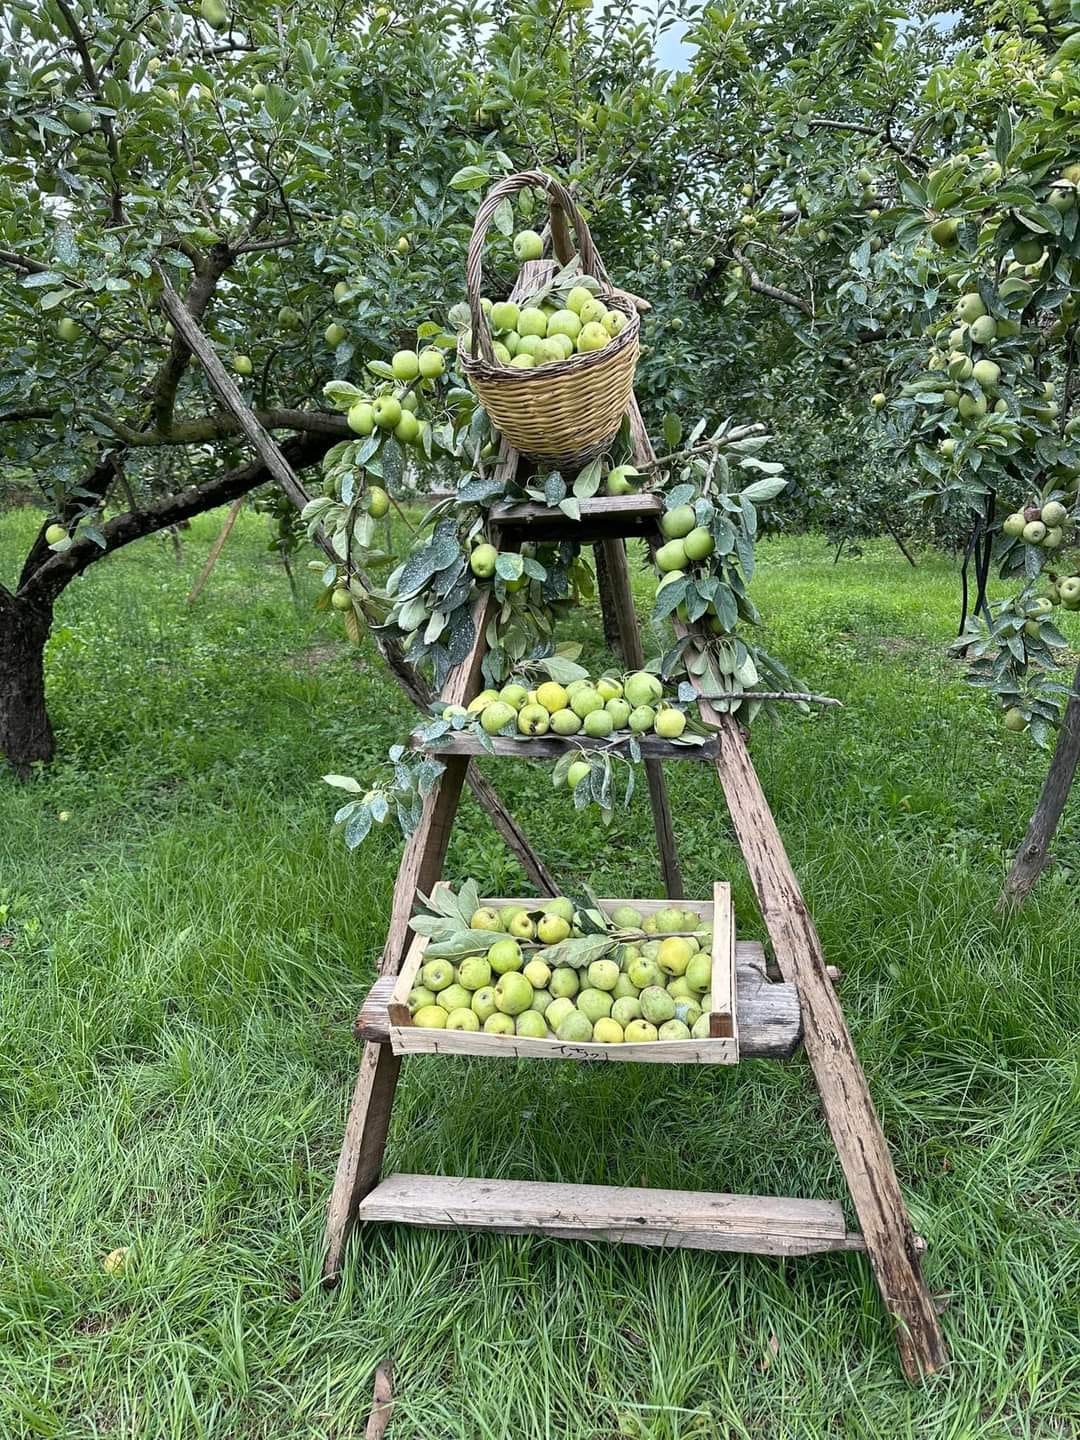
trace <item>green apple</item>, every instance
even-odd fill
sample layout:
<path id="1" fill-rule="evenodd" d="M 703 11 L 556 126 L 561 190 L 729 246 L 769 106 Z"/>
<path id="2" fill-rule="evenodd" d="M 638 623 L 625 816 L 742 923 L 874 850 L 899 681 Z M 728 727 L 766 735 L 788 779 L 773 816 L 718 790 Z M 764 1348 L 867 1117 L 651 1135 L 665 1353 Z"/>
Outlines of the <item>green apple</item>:
<path id="1" fill-rule="evenodd" d="M 582 321 L 574 310 L 568 308 L 554 312 L 548 322 L 547 335 L 564 334 L 572 341 L 576 340 L 582 329 Z"/>
<path id="2" fill-rule="evenodd" d="M 615 999 L 612 1007 L 611 1016 L 620 1026 L 625 1027 L 631 1021 L 640 1017 L 641 1013 L 640 1001 L 637 997 L 628 995 Z"/>
<path id="3" fill-rule="evenodd" d="M 580 984 L 576 970 L 568 966 L 560 966 L 553 970 L 547 987 L 556 999 L 568 998 L 572 1000 L 579 990 Z"/>
<path id="4" fill-rule="evenodd" d="M 530 703 L 522 706 L 518 714 L 518 729 L 520 733 L 527 735 L 544 735 L 549 729 L 551 722 L 551 716 L 545 707 L 538 703 Z"/>
<path id="5" fill-rule="evenodd" d="M 253 372 L 253 365 L 249 356 L 242 354 L 234 354 L 232 361 L 232 366 L 235 373 L 241 376 L 250 376 Z"/>
<path id="6" fill-rule="evenodd" d="M 524 975 L 515 969 L 501 974 L 494 988 L 496 1005 L 499 1011 L 508 1015 L 519 1015 L 530 1007 L 533 995 L 533 988 Z"/>
<path id="7" fill-rule="evenodd" d="M 470 569 L 477 578 L 487 579 L 494 575 L 498 554 L 494 546 L 487 542 L 477 545 L 472 551 L 470 557 Z"/>
<path id="8" fill-rule="evenodd" d="M 582 354 L 598 351 L 605 347 L 609 342 L 611 338 L 602 324 L 594 320 L 584 324 L 577 338 L 576 345 L 577 351 Z"/>
<path id="9" fill-rule="evenodd" d="M 705 559 L 713 553 L 715 544 L 712 534 L 706 527 L 700 526 L 691 530 L 682 542 L 686 557 L 689 561 L 697 562 Z"/>
<path id="10" fill-rule="evenodd" d="M 479 1018 L 471 1008 L 460 1007 L 449 1012 L 445 1027 L 449 1030 L 457 1030 L 477 1032 L 482 1028 Z"/>
<path id="11" fill-rule="evenodd" d="M 489 985 L 474 992 L 471 1003 L 471 1007 L 482 1023 L 490 1016 L 496 1012 L 495 996 L 493 987 Z"/>
<path id="12" fill-rule="evenodd" d="M 693 1000 L 681 1000 L 676 1001 L 675 1019 L 680 1021 L 689 1027 L 694 1025 L 703 1012 L 700 1006 Z"/>
<path id="13" fill-rule="evenodd" d="M 411 1014 L 424 1007 L 436 1003 L 436 994 L 425 986 L 417 986 L 408 993 L 407 1002 Z"/>
<path id="14" fill-rule="evenodd" d="M 582 720 L 590 714 L 603 708 L 604 702 L 596 689 L 590 686 L 577 690 L 573 695 L 570 702 L 572 710 Z"/>
<path id="15" fill-rule="evenodd" d="M 575 734 L 581 729 L 582 720 L 572 709 L 564 708 L 551 715 L 550 728 L 557 734 L 565 737 Z"/>
<path id="16" fill-rule="evenodd" d="M 415 414 L 403 409 L 401 417 L 393 432 L 397 440 L 403 444 L 411 444 L 416 440 L 420 432 L 420 426 Z"/>
<path id="17" fill-rule="evenodd" d="M 354 433 L 364 436 L 371 434 L 375 427 L 374 413 L 372 405 L 368 402 L 360 401 L 353 405 L 347 413 L 347 424 Z"/>
<path id="18" fill-rule="evenodd" d="M 682 711 L 670 706 L 664 706 L 657 714 L 654 724 L 654 732 L 663 738 L 671 740 L 681 736 L 686 727 L 686 715 Z"/>
<path id="19" fill-rule="evenodd" d="M 69 317 L 63 317 L 57 323 L 57 333 L 60 339 L 66 342 L 71 342 L 79 338 L 79 327 L 75 321 Z"/>
<path id="20" fill-rule="evenodd" d="M 610 336 L 614 337 L 621 333 L 629 322 L 627 318 L 620 310 L 606 310 L 601 322 Z"/>
<path id="21" fill-rule="evenodd" d="M 581 1011 L 573 1009 L 562 1020 L 556 1031 L 557 1038 L 565 1043 L 585 1043 L 592 1039 L 593 1025 Z"/>
<path id="22" fill-rule="evenodd" d="M 1015 733 L 1020 733 L 1027 729 L 1028 721 L 1022 710 L 1016 707 L 1011 707 L 1005 712 L 1004 723 L 1006 729 Z"/>
<path id="23" fill-rule="evenodd" d="M 995 390 L 1001 378 L 1001 370 L 999 365 L 989 359 L 981 359 L 972 366 L 972 377 L 982 389 Z"/>
<path id="24" fill-rule="evenodd" d="M 574 919 L 574 909 L 573 902 L 567 897 L 559 896 L 547 900 L 542 903 L 543 914 L 560 916 L 570 925 Z"/>
<path id="25" fill-rule="evenodd" d="M 630 1044 L 655 1042 L 658 1038 L 657 1028 L 651 1023 L 644 1019 L 634 1019 L 624 1028 L 624 1042 Z"/>
<path id="26" fill-rule="evenodd" d="M 545 989 L 538 989 L 534 988 L 534 993 L 530 1008 L 544 1015 L 552 1002 L 552 997 L 549 991 Z"/>
<path id="27" fill-rule="evenodd" d="M 612 994 L 617 999 L 627 997 L 636 998 L 640 988 L 634 985 L 629 975 L 621 973 Z"/>
<path id="28" fill-rule="evenodd" d="M 570 933 L 570 923 L 561 915 L 547 913 L 542 916 L 537 924 L 537 937 L 544 945 L 555 945 L 568 937 Z"/>
<path id="29" fill-rule="evenodd" d="M 631 465 L 622 465 L 611 468 L 606 478 L 606 486 L 608 495 L 625 495 L 637 493 L 640 488 L 641 478 L 636 468 Z"/>
<path id="30" fill-rule="evenodd" d="M 614 727 L 613 718 L 605 707 L 589 712 L 585 717 L 583 723 L 584 733 L 591 738 L 601 739 L 610 735 Z"/>
<path id="31" fill-rule="evenodd" d="M 614 990 L 620 974 L 619 966 L 613 959 L 601 958 L 591 963 L 588 969 L 588 981 L 591 988 L 599 991 L 610 992 Z"/>
<path id="32" fill-rule="evenodd" d="M 603 1017 L 594 1024 L 592 1039 L 594 1043 L 613 1044 L 623 1043 L 623 1027 L 612 1017 Z"/>
<path id="33" fill-rule="evenodd" d="M 661 943 L 657 958 L 658 965 L 665 974 L 676 976 L 684 974 L 688 967 L 693 952 L 685 937 L 671 936 Z"/>
<path id="34" fill-rule="evenodd" d="M 535 338 L 538 347 L 539 340 L 546 336 L 548 321 L 547 317 L 542 310 L 537 307 L 530 306 L 521 310 L 519 316 L 517 330 L 523 341 L 530 337 Z M 524 350 L 525 346 L 520 344 L 519 349 Z"/>
<path id="35" fill-rule="evenodd" d="M 665 988 L 675 1001 L 695 999 L 695 993 L 691 989 L 684 975 L 679 975 L 668 981 Z"/>
<path id="36" fill-rule="evenodd" d="M 549 966 L 539 959 L 533 959 L 523 966 L 523 973 L 535 990 L 543 990 L 548 987 L 552 973 Z"/>
<path id="37" fill-rule="evenodd" d="M 970 331 L 972 340 L 975 344 L 984 345 L 989 343 L 997 336 L 997 326 L 995 320 L 987 314 L 978 318 L 972 322 Z"/>
<path id="38" fill-rule="evenodd" d="M 674 1017 L 659 1026 L 658 1037 L 659 1041 L 669 1041 L 686 1040 L 691 1038 L 690 1028 L 682 1021 Z"/>
<path id="39" fill-rule="evenodd" d="M 662 515 L 660 522 L 661 532 L 666 539 L 670 540 L 685 538 L 697 525 L 694 509 L 689 505 L 682 505 L 667 511 Z"/>
<path id="40" fill-rule="evenodd" d="M 458 980 L 437 994 L 437 1002 L 449 1013 L 456 1009 L 469 1007 L 471 1004 L 472 992 L 462 985 Z"/>
<path id="41" fill-rule="evenodd" d="M 498 698 L 505 703 L 510 705 L 516 710 L 518 710 L 527 702 L 528 692 L 524 686 L 516 683 L 509 683 L 500 690 Z"/>
<path id="42" fill-rule="evenodd" d="M 454 983 L 454 968 L 449 960 L 437 958 L 427 962 L 420 971 L 420 976 L 423 986 L 437 994 Z"/>
<path id="43" fill-rule="evenodd" d="M 503 927 L 498 913 L 489 907 L 484 907 L 474 912 L 470 919 L 470 928 L 474 930 L 501 931 Z"/>
<path id="44" fill-rule="evenodd" d="M 505 332 L 517 330 L 520 311 L 518 306 L 510 300 L 494 303 L 490 315 L 490 321 L 493 328 L 496 332 Z"/>
<path id="45" fill-rule="evenodd" d="M 502 1035 L 513 1035 L 516 1031 L 515 1019 L 510 1015 L 497 1010 L 486 1018 L 483 1024 L 484 1033 Z"/>
<path id="46" fill-rule="evenodd" d="M 488 950 L 486 958 L 493 972 L 500 976 L 508 972 L 521 970 L 523 963 L 523 956 L 519 945 L 515 939 L 507 937 L 494 943 Z"/>
<path id="47" fill-rule="evenodd" d="M 516 1035 L 527 1038 L 542 1039 L 548 1035 L 548 1029 L 544 1015 L 531 1007 L 517 1014 L 515 1021 L 515 1031 Z"/>
<path id="48" fill-rule="evenodd" d="M 484 956 L 470 956 L 462 960 L 458 969 L 458 981 L 467 991 L 475 992 L 491 984 L 492 971 L 490 964 Z"/>
<path id="49" fill-rule="evenodd" d="M 581 308 L 593 298 L 592 292 L 584 286 L 575 286 L 570 290 L 566 303 L 567 309 L 571 311 L 576 315 L 580 315 Z"/>
<path id="50" fill-rule="evenodd" d="M 390 364 L 396 379 L 406 382 L 416 379 L 419 374 L 419 357 L 415 351 L 403 349 L 394 353 Z"/>
<path id="51" fill-rule="evenodd" d="M 512 707 L 504 702 L 497 700 L 484 708 L 481 714 L 481 725 L 486 734 L 490 736 L 495 736 L 516 722 L 516 713 Z"/>
<path id="52" fill-rule="evenodd" d="M 59 524 L 54 523 L 49 525 L 45 531 L 44 538 L 46 543 L 50 546 L 55 546 L 68 539 L 68 532 L 64 526 Z"/>
<path id="53" fill-rule="evenodd" d="M 1041 519 L 1048 527 L 1053 528 L 1062 526 L 1068 518 L 1068 513 L 1064 505 L 1057 501 L 1051 501 L 1042 506 L 1041 513 Z"/>
<path id="54" fill-rule="evenodd" d="M 1002 530 L 1005 535 L 1011 538 L 1018 538 L 1022 535 L 1027 522 L 1023 512 L 1014 512 L 1007 517 L 1002 525 Z"/>
<path id="55" fill-rule="evenodd" d="M 693 1039 L 702 1040 L 710 1038 L 710 1013 L 704 1010 L 692 1023 L 691 1028 L 691 1035 Z"/>
<path id="56" fill-rule="evenodd" d="M 338 322 L 332 322 L 326 328 L 324 332 L 324 338 L 327 344 L 333 347 L 338 346 L 346 337 L 346 331 Z"/>
<path id="57" fill-rule="evenodd" d="M 583 327 L 588 324 L 602 326 L 604 318 L 607 312 L 607 307 L 597 296 L 591 296 L 589 300 L 583 303 L 579 312 L 580 317 Z M 605 343 L 610 336 L 605 327 Z"/>
<path id="58" fill-rule="evenodd" d="M 643 989 L 639 997 L 642 1016 L 652 1024 L 659 1025 L 674 1017 L 675 1009 L 675 1001 L 662 986 L 654 985 Z"/>
<path id="59" fill-rule="evenodd" d="M 571 764 L 567 771 L 566 778 L 568 787 L 573 790 L 591 773 L 591 767 L 584 759 Z"/>
<path id="60" fill-rule="evenodd" d="M 566 1017 L 576 1011 L 573 1000 L 568 997 L 560 997 L 552 1000 L 545 1013 L 544 1018 L 546 1023 L 551 1030 L 557 1032 L 559 1027 Z"/>
<path id="61" fill-rule="evenodd" d="M 520 262 L 539 260 L 543 253 L 543 242 L 540 235 L 534 230 L 523 230 L 516 234 L 513 241 L 513 250 L 516 259 Z"/>
<path id="62" fill-rule="evenodd" d="M 1042 522 L 1037 520 L 1026 523 L 1021 536 L 1028 545 L 1039 545 L 1045 540 L 1048 527 Z"/>
<path id="63" fill-rule="evenodd" d="M 530 940 L 534 938 L 535 932 L 535 924 L 525 910 L 520 910 L 513 918 L 507 926 L 507 932 L 519 940 Z"/>
<path id="64" fill-rule="evenodd" d="M 421 1028 L 446 1028 L 448 1017 L 448 1013 L 440 1006 L 436 1004 L 422 1007 L 412 1016 L 413 1024 Z"/>
<path id="65" fill-rule="evenodd" d="M 977 292 L 968 292 L 961 296 L 955 308 L 955 313 L 958 320 L 969 325 L 977 319 L 986 315 L 986 306 Z M 1041 246 L 1039 251 L 1041 255 Z"/>
<path id="66" fill-rule="evenodd" d="M 392 396 L 380 396 L 373 403 L 373 416 L 376 426 L 383 430 L 393 430 L 399 423 L 403 414 L 399 400 Z"/>
<path id="67" fill-rule="evenodd" d="M 687 563 L 687 556 L 682 539 L 674 539 L 669 541 L 657 550 L 655 556 L 655 563 L 662 574 L 683 569 Z"/>
<path id="68" fill-rule="evenodd" d="M 629 714 L 627 724 L 631 732 L 635 734 L 643 734 L 652 732 L 656 717 L 656 711 L 649 705 L 641 705 L 635 707 Z"/>
<path id="69" fill-rule="evenodd" d="M 421 378 L 431 380 L 439 377 L 445 372 L 445 361 L 442 353 L 437 347 L 428 347 L 420 352 L 418 359 L 419 374 Z"/>
<path id="70" fill-rule="evenodd" d="M 618 927 L 622 929 L 640 929 L 642 920 L 641 912 L 633 907 L 626 905 L 620 905 L 613 908 L 610 914 L 611 921 Z"/>
<path id="71" fill-rule="evenodd" d="M 631 962 L 626 973 L 631 983 L 640 991 L 650 987 L 660 986 L 663 982 L 663 974 L 655 960 L 643 956 Z"/>
<path id="72" fill-rule="evenodd" d="M 595 689 L 605 703 L 615 699 L 623 698 L 623 686 L 619 681 L 609 676 L 603 676 L 596 683 Z"/>
<path id="73" fill-rule="evenodd" d="M 704 950 L 692 956 L 686 968 L 685 975 L 686 982 L 693 991 L 703 993 L 709 989 L 711 981 L 712 961 L 711 955 Z"/>

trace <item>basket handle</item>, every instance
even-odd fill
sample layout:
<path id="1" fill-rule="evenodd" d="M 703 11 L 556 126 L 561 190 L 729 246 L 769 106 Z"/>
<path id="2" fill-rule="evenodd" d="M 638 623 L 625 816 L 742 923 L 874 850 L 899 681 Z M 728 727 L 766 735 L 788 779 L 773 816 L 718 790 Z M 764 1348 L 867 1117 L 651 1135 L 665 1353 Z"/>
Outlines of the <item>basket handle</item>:
<path id="1" fill-rule="evenodd" d="M 480 304 L 483 245 L 495 211 L 503 199 L 525 188 L 540 188 L 548 195 L 553 240 L 562 241 L 566 238 L 566 220 L 570 221 L 577 239 L 582 271 L 591 275 L 603 284 L 609 283 L 606 271 L 594 244 L 588 226 L 568 190 L 556 179 L 540 171 L 526 171 L 505 177 L 492 186 L 478 208 L 468 248 L 466 270 L 467 294 L 472 330 L 471 351 L 475 359 L 478 347 L 489 366 L 495 363 L 490 326 Z M 568 257 L 558 256 L 565 264 Z M 557 252 L 563 247 L 557 243 Z"/>

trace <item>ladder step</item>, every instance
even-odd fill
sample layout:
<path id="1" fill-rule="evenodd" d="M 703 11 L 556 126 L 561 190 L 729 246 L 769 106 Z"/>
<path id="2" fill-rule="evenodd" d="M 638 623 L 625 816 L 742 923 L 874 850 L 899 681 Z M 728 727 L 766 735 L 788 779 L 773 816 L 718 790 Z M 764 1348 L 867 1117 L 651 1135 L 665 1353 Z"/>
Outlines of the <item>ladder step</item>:
<path id="1" fill-rule="evenodd" d="M 627 496 L 602 496 L 580 501 L 580 520 L 573 520 L 562 511 L 536 502 L 509 503 L 494 507 L 491 513 L 492 522 L 504 533 L 525 532 L 531 541 L 568 538 L 585 543 L 596 539 L 627 538 L 644 535 L 656 535 L 659 518 L 663 511 L 663 499 L 658 493 L 640 493 Z"/>
<path id="2" fill-rule="evenodd" d="M 580 734 L 569 737 L 547 735 L 516 738 L 501 736 L 481 738 L 468 729 L 446 734 L 432 748 L 434 754 L 478 756 L 494 754 L 519 759 L 539 761 L 556 760 L 568 752 L 583 749 L 601 749 L 624 756 L 629 756 L 629 737 L 621 742 L 606 738 L 596 739 Z M 652 734 L 638 737 L 642 759 L 712 761 L 717 759 L 717 741 L 711 737 L 698 744 L 673 742 Z M 426 748 L 413 738 L 411 748 Z"/>
<path id="3" fill-rule="evenodd" d="M 736 1009 L 740 1059 L 759 1058 L 781 1059 L 790 1057 L 800 1045 L 802 1033 L 801 1011 L 796 986 L 772 982 L 767 979 L 763 946 L 754 941 L 736 941 Z M 396 979 L 393 975 L 380 977 L 371 988 L 356 1019 L 354 1030 L 358 1039 L 384 1043 L 390 1043 L 390 1022 L 387 1008 Z"/>
<path id="4" fill-rule="evenodd" d="M 864 1249 L 861 1235 L 847 1230 L 840 1204 L 831 1201 L 641 1188 L 401 1174 L 384 1179 L 361 1201 L 358 1219 L 446 1229 L 482 1230 L 662 1247 L 786 1255 Z"/>

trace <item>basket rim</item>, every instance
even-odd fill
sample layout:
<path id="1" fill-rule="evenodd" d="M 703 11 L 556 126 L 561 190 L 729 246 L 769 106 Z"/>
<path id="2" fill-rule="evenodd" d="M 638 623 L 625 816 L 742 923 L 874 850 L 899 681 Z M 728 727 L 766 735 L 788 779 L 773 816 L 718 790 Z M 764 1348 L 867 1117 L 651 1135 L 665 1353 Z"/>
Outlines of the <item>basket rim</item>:
<path id="1" fill-rule="evenodd" d="M 514 385 L 551 381 L 593 369 L 617 357 L 622 351 L 639 340 L 640 318 L 635 305 L 623 294 L 602 287 L 597 293 L 611 309 L 615 309 L 626 315 L 629 322 L 622 331 L 600 350 L 585 352 L 576 352 L 566 359 L 531 368 L 521 368 L 500 364 L 490 365 L 480 353 L 474 358 L 463 344 L 463 336 L 458 336 L 457 353 L 464 372 L 470 381 L 478 380 L 482 383 L 509 382 Z"/>

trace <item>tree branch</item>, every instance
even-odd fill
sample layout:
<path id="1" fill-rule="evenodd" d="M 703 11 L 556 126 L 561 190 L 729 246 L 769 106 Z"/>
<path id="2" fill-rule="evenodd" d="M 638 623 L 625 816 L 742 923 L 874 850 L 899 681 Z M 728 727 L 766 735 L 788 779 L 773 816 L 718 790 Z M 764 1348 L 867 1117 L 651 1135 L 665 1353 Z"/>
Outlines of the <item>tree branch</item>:
<path id="1" fill-rule="evenodd" d="M 55 554 L 37 567 L 16 593 L 18 598 L 54 599 L 68 583 L 95 561 L 136 540 L 245 495 L 274 477 L 261 459 L 224 472 L 212 480 L 181 490 L 148 505 L 143 510 L 126 512 L 106 522 L 102 529 L 106 544 L 104 549 L 90 539 L 78 539 L 64 552 Z M 292 438 L 282 447 L 291 465 L 300 469 L 319 462 L 333 444 L 331 437 L 315 435 Z"/>
<path id="2" fill-rule="evenodd" d="M 149 430 L 139 430 L 104 412 L 88 411 L 89 416 L 105 425 L 131 448 L 178 446 L 211 442 L 240 432 L 240 425 L 232 413 L 220 412 L 176 424 L 166 433 Z M 330 436 L 336 439 L 349 438 L 352 434 L 343 415 L 326 412 L 314 412 L 298 409 L 283 408 L 257 410 L 253 412 L 261 425 L 268 430 L 288 430 Z M 0 414 L 0 424 L 6 418 Z"/>
<path id="3" fill-rule="evenodd" d="M 813 318 L 813 308 L 807 300 L 781 287 L 776 286 L 762 280 L 742 250 L 733 245 L 732 254 L 736 261 L 742 266 L 751 290 L 790 306 Z"/>
<path id="4" fill-rule="evenodd" d="M 171 430 L 176 394 L 179 383 L 189 364 L 191 351 L 178 331 L 173 337 L 169 354 L 154 380 L 151 408 L 151 417 L 155 431 L 166 434 Z M 184 299 L 184 306 L 194 318 L 199 319 L 206 310 L 221 277 L 232 262 L 233 252 L 227 244 L 220 243 L 212 247 L 198 268 Z"/>
<path id="5" fill-rule="evenodd" d="M 30 274 L 44 273 L 49 270 L 49 266 L 16 252 L 0 248 L 0 262 L 5 263 L 17 269 L 21 269 Z"/>

